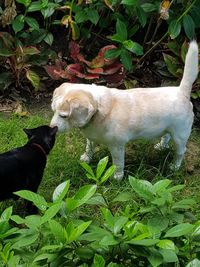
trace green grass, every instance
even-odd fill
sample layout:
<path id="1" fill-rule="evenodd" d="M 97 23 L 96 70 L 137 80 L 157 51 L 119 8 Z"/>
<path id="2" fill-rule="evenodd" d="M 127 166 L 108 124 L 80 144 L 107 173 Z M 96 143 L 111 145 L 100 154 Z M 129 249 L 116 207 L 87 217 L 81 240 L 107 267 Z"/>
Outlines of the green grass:
<path id="1" fill-rule="evenodd" d="M 174 152 L 170 150 L 159 152 L 154 150 L 152 144 L 143 141 L 131 142 L 127 145 L 126 152 L 126 177 L 120 184 L 113 180 L 107 181 L 107 194 L 112 199 L 118 192 L 130 190 L 130 186 L 128 182 L 127 176 L 132 175 L 141 179 L 145 179 L 151 181 L 156 181 L 165 178 L 172 179 L 174 183 L 186 184 L 185 188 L 176 199 L 193 196 L 200 203 L 199 189 L 200 187 L 200 137 L 198 132 L 194 130 L 190 139 L 188 151 L 186 155 L 186 160 L 180 171 L 174 174 L 170 172 L 169 167 Z M 77 130 L 67 134 L 58 134 L 56 140 L 55 146 L 48 157 L 48 161 L 40 187 L 38 192 L 48 200 L 51 200 L 52 192 L 58 184 L 67 179 L 71 179 L 71 190 L 77 190 L 80 185 L 89 183 L 85 176 L 84 172 L 79 163 L 80 155 L 84 152 L 85 140 L 80 132 Z M 38 116 L 34 111 L 25 117 L 21 117 L 14 115 L 10 115 L 0 114 L 0 153 L 4 152 L 10 149 L 24 145 L 26 142 L 26 136 L 22 128 L 33 128 L 43 124 L 49 124 L 51 114 L 41 111 Z M 91 164 L 94 169 L 101 158 L 109 154 L 108 150 L 104 147 L 100 146 L 96 151 L 94 159 Z M 3 202 L 0 206 L 0 212 L 9 204 L 13 204 L 12 200 Z M 190 175 L 186 170 L 190 169 Z"/>

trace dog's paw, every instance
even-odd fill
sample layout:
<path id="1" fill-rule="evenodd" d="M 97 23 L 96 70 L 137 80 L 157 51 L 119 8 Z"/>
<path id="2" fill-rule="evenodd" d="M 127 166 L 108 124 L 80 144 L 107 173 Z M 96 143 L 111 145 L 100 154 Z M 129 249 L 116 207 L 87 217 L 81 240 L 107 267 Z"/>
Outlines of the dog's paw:
<path id="1" fill-rule="evenodd" d="M 90 163 L 91 159 L 88 155 L 89 154 L 85 153 L 81 155 L 80 160 L 80 161 L 88 163 Z"/>
<path id="2" fill-rule="evenodd" d="M 118 181 L 121 181 L 122 180 L 124 176 L 124 172 L 116 172 L 114 175 L 114 179 Z"/>
<path id="3" fill-rule="evenodd" d="M 175 163 L 171 163 L 169 166 L 170 170 L 174 172 L 178 171 L 180 167 L 181 166 Z"/>
<path id="4" fill-rule="evenodd" d="M 168 144 L 156 143 L 158 144 L 154 145 L 154 149 L 157 150 L 161 151 L 165 149 L 168 149 L 169 147 L 169 145 Z"/>

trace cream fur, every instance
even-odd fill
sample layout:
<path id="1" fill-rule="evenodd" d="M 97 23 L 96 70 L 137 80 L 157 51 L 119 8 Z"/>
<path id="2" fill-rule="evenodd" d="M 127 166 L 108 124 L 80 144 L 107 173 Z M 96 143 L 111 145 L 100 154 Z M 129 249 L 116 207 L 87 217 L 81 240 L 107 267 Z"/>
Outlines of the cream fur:
<path id="1" fill-rule="evenodd" d="M 87 138 L 86 152 L 81 156 L 81 160 L 89 162 L 93 153 L 93 143 L 98 143 L 105 144 L 109 149 L 112 156 L 113 162 L 116 166 L 115 179 L 122 180 L 124 173 L 124 160 L 125 146 L 128 141 L 140 138 L 150 139 L 163 136 L 160 143 L 156 147 L 160 149 L 168 146 L 168 141 L 172 138 L 176 147 L 176 153 L 175 162 L 173 168 L 177 169 L 180 167 L 186 148 L 186 144 L 191 132 L 191 128 L 193 123 L 193 108 L 189 98 L 192 86 L 198 74 L 198 47 L 196 41 L 191 41 L 186 58 L 183 77 L 180 86 L 174 87 L 142 88 L 123 90 L 96 85 L 64 83 L 54 91 L 52 103 L 52 108 L 54 115 L 51 121 L 51 127 L 58 126 L 59 131 L 68 131 L 74 127 L 79 127 Z"/>

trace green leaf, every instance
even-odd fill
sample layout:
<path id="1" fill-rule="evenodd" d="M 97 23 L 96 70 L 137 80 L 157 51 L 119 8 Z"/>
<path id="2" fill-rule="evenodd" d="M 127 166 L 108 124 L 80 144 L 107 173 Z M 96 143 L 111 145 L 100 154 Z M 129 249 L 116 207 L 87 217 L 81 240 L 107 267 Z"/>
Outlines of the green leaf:
<path id="1" fill-rule="evenodd" d="M 43 224 L 51 219 L 57 214 L 61 207 L 62 202 L 61 204 L 61 202 L 57 203 L 56 203 L 52 205 L 49 209 L 44 212 L 46 213 L 42 216 L 41 220 L 41 224 Z"/>
<path id="2" fill-rule="evenodd" d="M 29 6 L 27 11 L 30 12 L 40 11 L 42 9 L 42 5 L 41 1 L 36 1 L 32 2 L 30 6 Z"/>
<path id="3" fill-rule="evenodd" d="M 107 206 L 107 203 L 106 203 L 104 198 L 103 198 L 101 194 L 97 193 L 89 199 L 86 203 L 91 205 L 106 206 Z"/>
<path id="4" fill-rule="evenodd" d="M 70 25 L 72 32 L 72 38 L 73 40 L 77 40 L 78 39 L 80 35 L 80 31 L 78 26 L 76 22 L 74 21 L 70 21 Z"/>
<path id="5" fill-rule="evenodd" d="M 14 194 L 20 196 L 20 197 L 30 201 L 34 203 L 33 204 L 41 210 L 45 211 L 48 205 L 45 199 L 43 198 L 45 197 L 39 196 L 41 195 L 35 193 L 31 191 L 25 190 L 19 190 L 21 191 L 14 192 Z"/>
<path id="6" fill-rule="evenodd" d="M 140 23 L 143 28 L 146 24 L 147 22 L 147 16 L 143 9 L 143 8 L 138 5 L 136 8 L 136 13 L 138 17 Z"/>
<path id="7" fill-rule="evenodd" d="M 102 206 L 101 211 L 103 215 L 104 219 L 109 227 L 112 229 L 114 228 L 114 218 L 110 210 L 106 208 L 103 208 Z"/>
<path id="8" fill-rule="evenodd" d="M 27 78 L 31 83 L 33 87 L 37 90 L 39 88 L 40 82 L 40 78 L 37 73 L 29 69 L 26 71 L 26 76 Z"/>
<path id="9" fill-rule="evenodd" d="M 173 57 L 170 55 L 164 54 L 163 52 L 164 60 L 165 62 L 168 70 L 173 76 L 178 77 L 181 75 L 178 73 L 179 63 L 177 60 L 177 58 Z"/>
<path id="10" fill-rule="evenodd" d="M 122 63 L 126 70 L 131 71 L 133 70 L 132 59 L 131 55 L 130 54 L 127 50 L 123 49 L 122 48 L 120 55 L 120 59 Z"/>
<path id="11" fill-rule="evenodd" d="M 168 227 L 169 223 L 169 219 L 164 217 L 161 215 L 155 215 L 155 216 L 149 219 L 148 222 L 148 227 L 149 227 L 151 232 L 154 233 L 159 233 L 166 229 Z"/>
<path id="12" fill-rule="evenodd" d="M 74 197 L 74 199 L 78 201 L 79 205 L 79 206 L 85 203 L 95 194 L 97 187 L 96 185 L 84 185 L 86 186 L 82 186 L 77 192 Z"/>
<path id="13" fill-rule="evenodd" d="M 177 237 L 182 236 L 188 234 L 193 230 L 194 226 L 188 223 L 183 223 L 178 225 L 177 225 L 173 227 L 167 231 L 164 237 Z"/>
<path id="14" fill-rule="evenodd" d="M 105 157 L 99 161 L 97 166 L 96 173 L 96 177 L 99 181 L 99 179 L 102 175 L 106 168 L 108 161 L 108 157 L 109 156 Z"/>
<path id="15" fill-rule="evenodd" d="M 40 54 L 40 52 L 37 48 L 33 46 L 28 46 L 30 47 L 23 47 L 22 50 L 22 54 L 25 55 L 33 55 Z"/>
<path id="16" fill-rule="evenodd" d="M 85 10 L 83 10 L 76 12 L 75 17 L 76 24 L 77 23 L 82 23 L 88 20 L 89 19 L 87 13 L 86 14 Z"/>
<path id="17" fill-rule="evenodd" d="M 157 246 L 163 249 L 168 249 L 176 251 L 175 250 L 175 245 L 173 241 L 166 239 L 162 239 L 164 240 L 160 240 L 157 244 Z"/>
<path id="18" fill-rule="evenodd" d="M 67 238 L 69 242 L 72 242 L 77 240 L 83 233 L 88 227 L 91 223 L 93 221 L 86 221 L 88 222 L 84 222 L 79 225 L 75 228 L 73 225 L 73 223 L 69 223 L 66 228 Z"/>
<path id="19" fill-rule="evenodd" d="M 83 168 L 88 172 L 88 175 L 89 173 L 91 177 L 93 177 L 96 182 L 96 177 L 91 167 L 85 162 L 80 162 L 80 164 L 82 167 Z"/>
<path id="20" fill-rule="evenodd" d="M 109 37 L 112 41 L 114 41 L 119 43 L 123 43 L 124 41 L 124 40 L 120 35 L 116 34 L 113 35 Z M 113 50 L 111 49 L 107 51 Z M 115 50 L 117 49 L 112 49 Z"/>
<path id="21" fill-rule="evenodd" d="M 0 221 L 8 221 L 11 217 L 13 209 L 12 206 L 7 208 L 2 212 L 2 213 L 0 217 Z"/>
<path id="22" fill-rule="evenodd" d="M 175 252 L 175 251 L 168 249 L 161 249 L 158 251 L 162 254 L 164 262 L 169 263 L 174 262 L 178 262 L 178 258 Z"/>
<path id="23" fill-rule="evenodd" d="M 116 58 L 121 54 L 121 50 L 119 49 L 110 49 L 106 51 L 105 54 L 105 58 L 108 59 L 112 59 Z"/>
<path id="24" fill-rule="evenodd" d="M 168 29 L 171 39 L 175 39 L 178 35 L 179 37 L 179 35 L 181 31 L 181 23 L 176 19 L 177 20 L 172 20 L 169 25 L 169 28 Z"/>
<path id="25" fill-rule="evenodd" d="M 60 223 L 55 220 L 50 219 L 52 220 L 49 221 L 49 225 L 51 232 L 55 237 L 58 241 L 60 243 L 64 243 L 65 241 L 65 230 Z"/>
<path id="26" fill-rule="evenodd" d="M 97 25 L 98 22 L 100 17 L 99 16 L 98 12 L 97 11 L 97 10 L 90 8 L 86 10 L 88 19 L 95 25 Z"/>
<path id="27" fill-rule="evenodd" d="M 152 246 L 158 243 L 159 241 L 159 239 L 148 239 L 136 240 L 132 239 L 132 240 L 126 242 L 126 243 L 134 245 L 145 246 Z"/>
<path id="28" fill-rule="evenodd" d="M 68 180 L 58 185 L 55 189 L 53 193 L 52 200 L 53 198 L 53 202 L 57 202 L 56 201 L 58 202 L 62 200 L 63 200 L 63 199 L 66 195 L 69 189 L 70 185 L 70 180 Z"/>
<path id="29" fill-rule="evenodd" d="M 162 180 L 161 180 L 157 182 L 153 185 L 153 189 L 152 187 L 154 193 L 158 193 L 160 195 L 159 193 L 163 194 L 161 193 L 170 185 L 172 181 L 168 179 L 164 179 Z"/>
<path id="30" fill-rule="evenodd" d="M 189 39 L 190 39 L 194 38 L 195 32 L 195 24 L 191 16 L 189 15 L 185 15 L 183 18 L 183 26 L 186 34 Z"/>
<path id="31" fill-rule="evenodd" d="M 133 196 L 132 197 L 132 193 L 128 192 L 123 192 L 119 193 L 113 200 L 110 201 L 113 202 L 124 202 L 132 200 Z"/>
<path id="32" fill-rule="evenodd" d="M 96 267 L 105 267 L 105 261 L 103 257 L 101 255 L 95 254 L 93 262 L 93 266 Z"/>
<path id="33" fill-rule="evenodd" d="M 108 178 L 110 178 L 114 173 L 116 169 L 116 166 L 113 165 L 111 166 L 107 169 L 105 173 L 101 178 L 101 184 L 108 180 Z"/>
<path id="34" fill-rule="evenodd" d="M 118 19 L 117 20 L 116 27 L 116 31 L 117 35 L 121 38 L 122 41 L 125 41 L 127 38 L 127 29 L 125 23 Z"/>
<path id="35" fill-rule="evenodd" d="M 181 190 L 186 187 L 184 186 L 186 185 L 182 185 L 180 184 L 181 185 L 176 185 L 166 190 L 169 192 L 173 192 Z"/>
<path id="36" fill-rule="evenodd" d="M 188 209 L 192 208 L 192 205 L 193 207 L 196 203 L 194 199 L 183 199 L 183 200 L 176 202 L 172 207 L 172 209 Z"/>
<path id="37" fill-rule="evenodd" d="M 137 55 L 143 55 L 143 47 L 139 44 L 135 42 L 134 42 L 131 40 L 127 40 L 123 42 L 123 46 L 128 50 L 133 53 Z"/>
<path id="38" fill-rule="evenodd" d="M 154 199 L 153 187 L 151 183 L 145 180 L 140 180 L 135 178 L 131 176 L 129 176 L 129 180 L 130 184 L 135 192 L 141 197 L 146 200 L 148 200 L 150 201 Z"/>
<path id="39" fill-rule="evenodd" d="M 114 224 L 113 231 L 115 235 L 119 233 L 122 228 L 126 223 L 128 221 L 128 217 L 122 216 L 121 216 L 117 218 L 118 219 L 114 221 Z"/>
<path id="40" fill-rule="evenodd" d="M 138 4 L 138 0 L 122 0 L 121 4 L 133 6 L 137 6 Z"/>
<path id="41" fill-rule="evenodd" d="M 12 249 L 18 249 L 20 248 L 29 246 L 35 243 L 39 236 L 39 233 L 37 232 L 35 233 L 33 233 L 19 238 L 19 240 L 12 245 Z"/>
<path id="42" fill-rule="evenodd" d="M 15 54 L 12 50 L 8 49 L 1 48 L 0 51 L 0 56 L 5 57 L 9 57 L 15 55 Z"/>
<path id="43" fill-rule="evenodd" d="M 149 262 L 150 262 L 150 263 L 152 267 L 156 267 L 161 266 L 162 262 L 163 264 L 163 259 L 162 255 L 157 251 L 153 250 L 151 251 L 150 252 L 150 256 L 147 257 Z"/>
<path id="44" fill-rule="evenodd" d="M 186 267 L 199 267 L 200 265 L 200 260 L 196 258 L 194 259 L 187 264 Z"/>
<path id="45" fill-rule="evenodd" d="M 23 29 L 24 27 L 24 16 L 22 15 L 18 15 L 12 22 L 12 27 L 15 33 L 17 33 Z"/>
<path id="46" fill-rule="evenodd" d="M 54 38 L 52 33 L 48 32 L 50 33 L 47 33 L 47 34 L 44 39 L 44 40 L 47 44 L 51 46 L 53 42 Z"/>
<path id="47" fill-rule="evenodd" d="M 39 30 L 40 27 L 39 24 L 35 18 L 29 17 L 25 17 L 25 21 L 30 27 L 31 28 L 37 30 Z"/>
<path id="48" fill-rule="evenodd" d="M 105 235 L 99 243 L 101 246 L 107 246 L 105 247 L 110 246 L 115 246 L 120 243 L 119 242 L 119 241 L 116 240 L 113 235 L 106 235 L 106 237 Z"/>
<path id="49" fill-rule="evenodd" d="M 149 12 L 156 11 L 157 10 L 157 6 L 155 4 L 149 3 L 145 3 L 141 5 L 141 6 L 145 12 Z"/>
<path id="50" fill-rule="evenodd" d="M 16 0 L 16 2 L 17 2 L 24 5 L 26 7 L 27 7 L 31 4 L 31 0 Z"/>

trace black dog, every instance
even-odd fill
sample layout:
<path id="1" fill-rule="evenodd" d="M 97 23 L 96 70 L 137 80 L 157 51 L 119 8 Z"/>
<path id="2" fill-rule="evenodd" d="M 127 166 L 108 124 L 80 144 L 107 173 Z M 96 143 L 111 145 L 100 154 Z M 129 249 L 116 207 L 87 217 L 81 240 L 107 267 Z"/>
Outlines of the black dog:
<path id="1" fill-rule="evenodd" d="M 10 198 L 14 198 L 13 192 L 20 190 L 28 190 L 36 192 L 40 184 L 43 174 L 47 159 L 47 156 L 54 145 L 55 141 L 55 136 L 57 131 L 57 127 L 52 128 L 46 125 L 31 129 L 24 129 L 24 132 L 28 135 L 28 140 L 27 144 L 22 147 L 17 148 L 7 152 L 0 154 L 0 201 Z M 27 205 L 27 210 L 29 207 L 29 213 L 35 213 L 36 210 L 33 207 L 30 202 Z"/>

